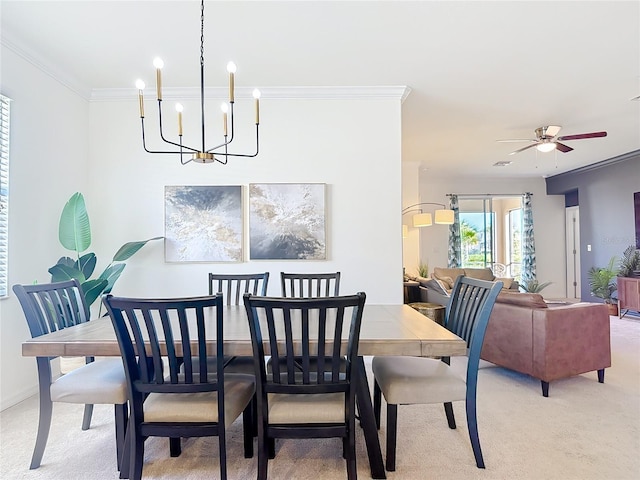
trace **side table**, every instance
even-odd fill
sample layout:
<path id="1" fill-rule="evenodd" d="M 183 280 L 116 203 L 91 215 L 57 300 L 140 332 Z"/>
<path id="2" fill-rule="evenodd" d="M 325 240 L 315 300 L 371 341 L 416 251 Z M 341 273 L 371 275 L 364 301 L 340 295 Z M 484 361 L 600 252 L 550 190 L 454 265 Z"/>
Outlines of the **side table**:
<path id="1" fill-rule="evenodd" d="M 419 288 L 420 282 L 408 280 L 403 282 L 404 290 L 404 303 L 409 304 L 413 302 L 419 302 L 420 298 L 420 293 Z"/>
<path id="2" fill-rule="evenodd" d="M 439 324 L 442 325 L 444 324 L 444 319 L 446 307 L 440 304 L 419 302 L 415 302 L 413 303 L 409 303 L 409 306 L 413 308 L 422 314 Z"/>

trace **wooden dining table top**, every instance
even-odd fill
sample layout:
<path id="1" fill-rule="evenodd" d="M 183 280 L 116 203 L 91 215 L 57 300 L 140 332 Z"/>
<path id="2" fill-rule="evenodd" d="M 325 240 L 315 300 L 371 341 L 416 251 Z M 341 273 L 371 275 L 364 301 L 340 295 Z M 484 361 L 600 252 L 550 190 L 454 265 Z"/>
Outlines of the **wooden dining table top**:
<path id="1" fill-rule="evenodd" d="M 407 305 L 371 305 L 364 306 L 358 351 L 359 355 L 446 356 L 466 355 L 466 342 L 451 332 Z M 120 351 L 110 317 L 102 317 L 86 323 L 71 327 L 24 341 L 22 345 L 22 356 L 120 356 Z M 226 355 L 251 356 L 252 350 L 248 322 L 244 306 L 224 306 L 224 347 Z M 215 337 L 207 341 L 215 346 Z"/>

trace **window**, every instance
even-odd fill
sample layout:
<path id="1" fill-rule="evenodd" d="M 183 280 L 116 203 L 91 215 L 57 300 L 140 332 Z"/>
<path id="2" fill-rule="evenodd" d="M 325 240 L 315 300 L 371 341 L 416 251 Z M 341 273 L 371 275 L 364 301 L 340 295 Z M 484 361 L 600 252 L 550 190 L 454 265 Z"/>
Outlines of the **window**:
<path id="1" fill-rule="evenodd" d="M 490 267 L 498 277 L 510 277 L 519 278 L 521 269 L 522 221 L 522 196 L 463 196 L 459 195 L 459 210 L 461 253 L 461 267 L 477 268 Z"/>
<path id="2" fill-rule="evenodd" d="M 8 225 L 9 159 L 9 145 L 10 99 L 0 94 L 0 297 L 7 296 L 8 276 Z"/>

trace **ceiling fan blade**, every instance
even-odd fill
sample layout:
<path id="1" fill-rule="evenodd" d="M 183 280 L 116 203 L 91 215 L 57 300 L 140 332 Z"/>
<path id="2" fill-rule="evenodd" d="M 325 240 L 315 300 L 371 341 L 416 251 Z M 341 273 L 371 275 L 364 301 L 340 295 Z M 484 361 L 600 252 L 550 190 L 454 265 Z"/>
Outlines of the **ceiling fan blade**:
<path id="1" fill-rule="evenodd" d="M 551 125 L 551 126 L 546 127 L 546 132 L 545 130 L 546 135 L 550 137 L 554 137 L 558 134 L 562 127 L 560 126 Z"/>
<path id="2" fill-rule="evenodd" d="M 573 150 L 574 149 L 570 147 L 559 142 L 555 142 L 556 146 L 556 149 L 564 153 L 567 153 Z"/>
<path id="3" fill-rule="evenodd" d="M 608 136 L 606 131 L 602 131 L 600 132 L 596 132 L 579 134 L 562 136 L 556 139 L 560 141 L 572 140 L 604 137 Z"/>
<path id="4" fill-rule="evenodd" d="M 539 142 L 536 142 L 509 153 L 509 155 L 513 155 L 521 152 L 530 148 L 534 147 Z"/>

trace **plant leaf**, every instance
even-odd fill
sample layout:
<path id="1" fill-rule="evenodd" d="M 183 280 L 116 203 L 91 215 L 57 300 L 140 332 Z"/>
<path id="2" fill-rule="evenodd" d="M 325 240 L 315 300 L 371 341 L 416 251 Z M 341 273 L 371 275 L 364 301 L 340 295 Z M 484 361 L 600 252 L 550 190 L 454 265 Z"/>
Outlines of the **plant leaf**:
<path id="1" fill-rule="evenodd" d="M 82 289 L 87 305 L 90 306 L 94 303 L 97 298 L 100 297 L 103 292 L 107 287 L 108 281 L 103 279 L 95 279 L 93 280 L 89 280 L 81 284 Z"/>
<path id="2" fill-rule="evenodd" d="M 116 264 L 110 264 L 98 278 L 107 281 L 107 285 L 105 286 L 104 293 L 110 293 L 115 283 L 120 276 L 126 265 L 127 264 L 121 263 Z"/>
<path id="3" fill-rule="evenodd" d="M 56 282 L 65 281 L 73 279 L 77 279 L 81 284 L 85 282 L 86 278 L 81 271 L 74 267 L 64 264 L 59 263 L 50 268 L 49 268 L 48 272 L 52 274 L 51 282 Z"/>
<path id="4" fill-rule="evenodd" d="M 79 258 L 76 264 L 76 268 L 83 272 L 84 278 L 90 278 L 94 271 L 96 265 L 97 259 L 96 255 L 92 252 L 86 254 Z"/>
<path id="5" fill-rule="evenodd" d="M 75 260 L 69 257 L 61 257 L 58 261 L 56 265 L 66 265 L 73 268 L 77 268 L 77 265 Z"/>
<path id="6" fill-rule="evenodd" d="M 64 207 L 60 218 L 59 227 L 59 239 L 62 246 L 69 250 L 75 251 L 78 255 L 82 252 L 88 249 L 91 243 L 91 232 L 89 218 L 82 193 L 75 192 Z"/>
<path id="7" fill-rule="evenodd" d="M 113 261 L 124 261 L 128 259 L 132 256 L 145 245 L 150 241 L 165 238 L 161 236 L 156 237 L 152 238 L 142 241 L 137 241 L 125 243 L 116 253 L 113 258 Z"/>

